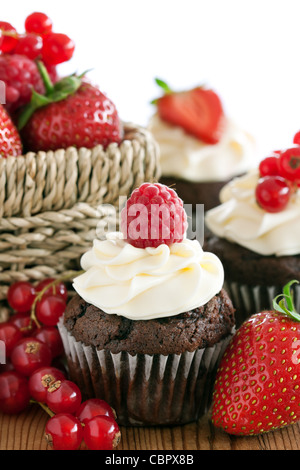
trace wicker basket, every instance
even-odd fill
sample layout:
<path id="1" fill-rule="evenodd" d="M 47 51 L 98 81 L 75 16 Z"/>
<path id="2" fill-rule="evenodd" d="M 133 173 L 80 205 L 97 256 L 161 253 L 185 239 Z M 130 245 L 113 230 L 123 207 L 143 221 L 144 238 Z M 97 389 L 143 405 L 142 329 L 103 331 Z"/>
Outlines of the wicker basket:
<path id="1" fill-rule="evenodd" d="M 71 148 L 47 152 L 29 153 L 24 156 L 0 159 L 0 301 L 5 299 L 8 287 L 13 282 L 20 280 L 37 281 L 73 270 L 78 269 L 80 257 L 91 245 L 92 240 L 104 230 L 109 222 L 113 222 L 117 228 L 119 196 L 128 196 L 133 189 L 145 181 L 157 181 L 160 175 L 158 147 L 148 130 L 132 124 L 124 124 L 125 137 L 120 145 L 110 144 L 105 151 L 100 145 L 90 150 Z M 111 205 L 111 211 L 106 205 Z"/>

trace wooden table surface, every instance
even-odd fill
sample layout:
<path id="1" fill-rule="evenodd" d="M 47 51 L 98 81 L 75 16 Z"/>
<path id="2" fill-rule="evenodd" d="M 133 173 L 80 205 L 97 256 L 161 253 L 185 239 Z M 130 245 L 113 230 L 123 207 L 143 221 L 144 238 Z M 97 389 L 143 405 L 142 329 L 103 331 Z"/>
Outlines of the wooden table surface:
<path id="1" fill-rule="evenodd" d="M 173 450 L 258 450 L 300 450 L 300 422 L 274 432 L 267 433 L 259 436 L 243 437 L 230 436 L 212 425 L 208 415 L 197 422 L 178 427 L 168 428 L 157 428 L 121 427 L 122 438 L 117 450 L 156 450 L 160 451 Z M 47 450 L 47 445 L 44 436 L 44 428 L 48 419 L 48 414 L 37 405 L 33 404 L 26 411 L 18 415 L 10 415 L 0 414 L 0 450 Z"/>
<path id="2" fill-rule="evenodd" d="M 173 451 L 218 450 L 300 450 L 300 422 L 282 429 L 257 436 L 245 437 L 230 436 L 221 430 L 214 427 L 211 422 L 209 413 L 197 422 L 177 427 L 121 427 L 121 440 L 117 450 Z M 45 425 L 50 416 L 37 404 L 31 404 L 25 411 L 17 415 L 8 415 L 0 412 L 0 450 L 47 450 L 47 445 L 44 435 Z M 0 313 L 4 312 L 0 304 Z"/>

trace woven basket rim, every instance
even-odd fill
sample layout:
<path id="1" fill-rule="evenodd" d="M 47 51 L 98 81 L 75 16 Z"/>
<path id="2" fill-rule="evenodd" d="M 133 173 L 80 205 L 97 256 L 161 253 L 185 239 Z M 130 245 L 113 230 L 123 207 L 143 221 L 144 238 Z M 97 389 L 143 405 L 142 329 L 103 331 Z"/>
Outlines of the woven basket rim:
<path id="1" fill-rule="evenodd" d="M 153 135 L 146 127 L 136 124 L 132 122 L 123 122 L 124 136 L 120 143 L 112 142 L 107 146 L 106 151 L 112 148 L 121 146 L 125 142 L 132 142 L 133 140 L 148 139 L 153 139 Z M 55 153 L 61 151 L 66 151 L 72 149 L 79 151 L 83 149 L 84 150 L 93 150 L 84 146 L 80 147 L 73 146 L 69 146 L 69 147 L 46 151 L 40 150 L 36 152 L 29 151 L 17 157 L 9 156 L 4 160 L 25 158 L 29 155 L 35 155 L 36 157 L 42 154 L 50 154 Z M 103 144 L 96 144 L 93 148 L 98 148 L 103 149 Z"/>
<path id="2" fill-rule="evenodd" d="M 90 204 L 116 204 L 120 195 L 128 195 L 130 191 L 145 181 L 158 181 L 160 176 L 159 147 L 152 135 L 146 128 L 133 123 L 124 123 L 124 138 L 120 144 L 112 143 L 105 149 L 99 144 L 91 149 L 71 147 L 50 151 L 28 152 L 23 156 L 0 159 L 0 217 L 10 217 L 15 216 L 26 217 L 46 211 L 73 207 L 76 202 L 86 202 Z"/>

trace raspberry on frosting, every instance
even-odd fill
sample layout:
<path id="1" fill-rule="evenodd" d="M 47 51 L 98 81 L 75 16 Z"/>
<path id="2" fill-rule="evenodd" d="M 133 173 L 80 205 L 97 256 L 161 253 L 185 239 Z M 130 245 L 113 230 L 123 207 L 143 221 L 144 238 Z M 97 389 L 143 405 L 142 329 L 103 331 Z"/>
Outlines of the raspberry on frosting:
<path id="1" fill-rule="evenodd" d="M 137 248 L 156 247 L 162 244 L 169 245 L 183 241 L 187 227 L 187 217 L 183 206 L 183 202 L 173 189 L 159 183 L 145 183 L 133 191 L 124 208 L 121 213 L 121 230 L 126 241 Z"/>

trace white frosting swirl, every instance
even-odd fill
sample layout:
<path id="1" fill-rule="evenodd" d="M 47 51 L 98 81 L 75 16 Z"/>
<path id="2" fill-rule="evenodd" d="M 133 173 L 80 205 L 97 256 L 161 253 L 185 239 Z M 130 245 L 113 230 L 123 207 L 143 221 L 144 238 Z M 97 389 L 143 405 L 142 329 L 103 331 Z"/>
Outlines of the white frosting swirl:
<path id="1" fill-rule="evenodd" d="M 181 243 L 175 243 L 170 246 L 163 244 L 155 248 L 136 248 L 124 241 L 121 232 L 110 233 L 105 241 L 94 240 L 93 248 L 82 256 L 81 263 L 82 267 L 86 272 L 74 279 L 73 285 L 78 294 L 87 302 L 92 304 L 109 314 L 117 314 L 135 320 L 146 320 L 172 316 L 187 311 L 205 304 L 222 289 L 224 278 L 223 266 L 218 258 L 212 253 L 203 252 L 202 248 L 197 240 L 184 239 Z"/>
<path id="2" fill-rule="evenodd" d="M 236 178 L 221 189 L 220 196 L 221 204 L 207 212 L 206 217 L 206 223 L 209 229 L 218 236 L 234 242 L 259 254 L 266 256 L 270 255 L 283 256 L 287 256 L 300 254 L 300 194 L 299 190 L 292 196 L 286 208 L 280 212 L 276 213 L 269 213 L 259 207 L 255 198 L 255 190 L 259 177 L 258 170 L 252 170 L 242 177 Z"/>
<path id="3" fill-rule="evenodd" d="M 215 144 L 207 144 L 189 135 L 180 127 L 171 125 L 161 120 L 157 113 L 150 119 L 149 128 L 160 147 L 160 160 L 162 176 L 172 176 L 193 182 L 223 181 L 243 173 L 256 164 L 255 145 L 253 138 L 247 133 L 238 127 L 233 121 L 226 119 L 222 136 L 219 142 Z"/>

